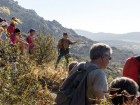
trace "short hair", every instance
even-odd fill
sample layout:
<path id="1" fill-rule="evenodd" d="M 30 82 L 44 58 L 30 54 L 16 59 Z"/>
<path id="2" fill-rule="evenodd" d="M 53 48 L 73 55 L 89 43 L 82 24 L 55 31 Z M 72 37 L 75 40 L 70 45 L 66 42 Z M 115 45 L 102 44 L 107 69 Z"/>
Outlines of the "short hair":
<path id="1" fill-rule="evenodd" d="M 16 28 L 14 31 L 14 33 L 16 33 L 20 32 L 20 29 Z"/>
<path id="2" fill-rule="evenodd" d="M 110 85 L 110 95 L 113 95 L 111 96 L 116 95 L 111 99 L 113 104 L 114 105 L 121 105 L 125 103 L 126 102 L 131 99 L 131 101 L 133 101 L 135 97 L 136 96 L 138 91 L 138 87 L 137 83 L 133 80 L 129 78 L 125 77 L 121 77 L 119 78 L 118 78 L 112 81 Z M 128 94 L 127 96 L 122 92 L 127 92 Z M 129 95 L 130 97 L 128 100 Z"/>
<path id="3" fill-rule="evenodd" d="M 18 19 L 16 17 L 12 17 L 11 20 L 17 21 Z"/>
<path id="4" fill-rule="evenodd" d="M 63 33 L 63 36 L 67 36 L 68 34 L 67 33 Z"/>
<path id="5" fill-rule="evenodd" d="M 69 71 L 67 72 L 70 72 L 73 68 L 73 67 L 77 65 L 79 63 L 76 61 L 74 61 L 70 63 L 69 66 Z"/>
<path id="6" fill-rule="evenodd" d="M 4 21 L 3 20 L 0 16 L 0 22 Z"/>
<path id="7" fill-rule="evenodd" d="M 36 32 L 36 30 L 32 28 L 29 30 L 29 33 Z"/>
<path id="8" fill-rule="evenodd" d="M 108 45 L 103 43 L 95 43 L 97 44 L 93 44 L 90 49 L 90 59 L 93 60 L 100 58 L 102 56 L 108 51 L 109 51 L 111 55 L 112 51 L 112 48 Z"/>

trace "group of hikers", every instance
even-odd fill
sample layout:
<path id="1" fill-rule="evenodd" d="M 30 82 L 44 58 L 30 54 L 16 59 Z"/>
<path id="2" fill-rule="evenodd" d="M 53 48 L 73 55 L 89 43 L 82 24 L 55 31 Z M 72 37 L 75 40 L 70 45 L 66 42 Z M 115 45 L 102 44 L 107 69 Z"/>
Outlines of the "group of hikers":
<path id="1" fill-rule="evenodd" d="M 119 77 L 115 79 L 111 82 L 109 86 L 108 87 L 107 78 L 105 72 L 105 71 L 111 59 L 112 49 L 109 45 L 102 43 L 97 43 L 92 45 L 90 49 L 90 55 L 89 53 L 90 61 L 77 63 L 79 62 L 76 61 L 69 64 L 69 45 L 72 45 L 78 42 L 69 40 L 68 35 L 67 33 L 63 33 L 63 38 L 58 41 L 58 57 L 55 65 L 55 69 L 56 69 L 58 64 L 63 56 L 66 60 L 66 66 L 69 67 L 68 76 L 64 79 L 62 80 L 55 102 L 56 105 L 85 105 L 100 104 L 102 100 L 104 100 L 108 93 L 113 105 L 140 105 L 139 101 L 140 99 L 138 96 L 140 83 L 140 56 L 136 56 L 128 58 L 123 68 L 123 72 L 122 73 L 123 77 Z M 36 37 L 36 30 L 34 29 L 30 29 L 28 33 L 29 33 L 27 39 L 22 38 L 20 34 L 20 29 L 16 28 L 16 24 L 20 21 L 15 17 L 14 16 L 11 20 L 10 26 L 7 22 L 6 19 L 4 19 L 0 18 L 0 41 L 1 45 L 5 45 L 7 41 L 10 45 L 14 46 L 18 46 L 19 49 L 22 55 L 24 51 L 26 47 L 30 53 L 32 53 L 35 46 L 34 41 Z"/>
<path id="2" fill-rule="evenodd" d="M 7 43 L 8 45 L 17 46 L 20 51 L 21 54 L 24 54 L 26 48 L 27 50 L 28 48 L 28 52 L 31 53 L 33 52 L 34 45 L 34 41 L 36 37 L 36 30 L 31 28 L 32 29 L 29 29 L 28 35 L 26 39 L 21 36 L 21 32 L 19 28 L 16 28 L 16 25 L 20 23 L 20 20 L 18 18 L 14 17 L 12 17 L 11 20 L 10 24 L 8 24 L 7 20 L 2 18 L 0 18 L 0 42 L 1 46 L 7 45 L 5 44 Z"/>
<path id="3" fill-rule="evenodd" d="M 140 90 L 139 88 L 140 84 L 140 56 L 134 56 L 127 59 L 124 65 L 122 73 L 123 77 L 119 77 L 115 79 L 108 85 L 106 76 L 105 71 L 111 59 L 112 49 L 109 45 L 102 43 L 96 43 L 91 46 L 90 51 L 90 61 L 77 63 L 79 62 L 73 62 L 69 64 L 69 67 L 68 76 L 61 81 L 59 90 L 57 94 L 57 96 L 55 100 L 55 105 L 89 105 L 100 104 L 103 100 L 109 96 L 109 98 L 111 101 L 113 105 L 140 105 L 140 101 L 139 103 L 140 98 L 138 94 L 139 94 Z M 63 38 L 59 40 L 58 47 L 59 51 L 58 49 L 59 54 L 56 65 L 56 68 L 62 56 L 63 57 L 64 55 L 66 59 L 67 64 L 68 60 L 67 56 L 69 53 L 69 46 L 70 44 L 74 44 L 77 42 L 72 42 L 68 39 L 68 35 L 64 32 L 63 37 Z"/>

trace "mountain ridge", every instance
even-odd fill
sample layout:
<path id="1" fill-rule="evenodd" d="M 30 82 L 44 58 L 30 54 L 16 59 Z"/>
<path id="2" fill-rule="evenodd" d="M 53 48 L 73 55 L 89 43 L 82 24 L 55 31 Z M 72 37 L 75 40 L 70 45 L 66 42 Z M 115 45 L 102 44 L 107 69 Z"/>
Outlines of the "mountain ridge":
<path id="1" fill-rule="evenodd" d="M 121 34 L 107 33 L 102 32 L 96 33 L 85 31 L 86 30 L 75 29 L 74 31 L 79 35 L 84 36 L 93 40 L 99 41 L 104 40 L 126 40 L 139 41 L 140 36 L 140 32 L 133 32 Z"/>

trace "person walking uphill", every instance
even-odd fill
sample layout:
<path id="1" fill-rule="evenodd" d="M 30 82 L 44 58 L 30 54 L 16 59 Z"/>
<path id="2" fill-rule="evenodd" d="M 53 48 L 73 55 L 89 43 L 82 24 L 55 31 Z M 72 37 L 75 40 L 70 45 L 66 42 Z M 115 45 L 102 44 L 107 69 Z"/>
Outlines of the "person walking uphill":
<path id="1" fill-rule="evenodd" d="M 58 44 L 57 48 L 58 46 L 58 55 L 59 53 L 55 67 L 56 70 L 58 64 L 63 56 L 65 57 L 66 61 L 66 67 L 67 67 L 69 62 L 68 59 L 69 49 L 69 45 L 72 45 L 78 42 L 76 41 L 70 41 L 68 38 L 68 34 L 67 33 L 63 33 L 63 38 L 59 40 Z"/>

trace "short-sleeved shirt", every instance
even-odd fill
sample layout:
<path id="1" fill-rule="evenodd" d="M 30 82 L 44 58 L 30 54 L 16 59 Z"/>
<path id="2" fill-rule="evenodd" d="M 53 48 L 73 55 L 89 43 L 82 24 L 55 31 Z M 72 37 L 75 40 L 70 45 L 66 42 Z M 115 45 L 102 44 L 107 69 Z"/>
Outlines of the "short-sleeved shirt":
<path id="1" fill-rule="evenodd" d="M 86 93 L 88 100 L 89 98 L 93 99 L 100 98 L 100 99 L 104 98 L 104 93 L 107 92 L 108 89 L 107 80 L 104 70 L 100 69 L 97 69 L 92 71 L 88 74 L 87 79 L 87 88 Z M 96 66 L 98 65 L 88 62 L 87 61 L 86 66 L 89 67 L 93 67 L 93 65 Z M 70 73 L 69 75 L 70 75 L 78 69 L 75 67 L 74 67 Z M 88 68 L 90 69 L 92 68 Z"/>
<path id="2" fill-rule="evenodd" d="M 108 89 L 107 80 L 106 76 L 104 71 L 100 69 L 96 69 L 98 70 L 94 70 L 89 73 L 87 77 L 87 97 L 93 99 L 99 98 L 102 99 L 104 98 L 105 91 L 106 93 Z"/>
<path id="3" fill-rule="evenodd" d="M 58 44 L 58 48 L 63 49 L 68 49 L 70 44 L 72 44 L 72 42 L 68 39 L 66 39 L 66 40 L 62 38 L 62 39 L 59 40 Z"/>
<path id="4" fill-rule="evenodd" d="M 33 37 L 32 36 L 28 36 L 27 41 L 29 44 L 29 49 L 33 49 L 35 45 L 34 45 L 33 41 Z"/>
<path id="5" fill-rule="evenodd" d="M 15 29 L 15 25 L 14 24 L 10 24 L 7 29 L 8 33 L 11 35 L 12 35 Z"/>
<path id="6" fill-rule="evenodd" d="M 123 76 L 128 77 L 132 79 L 136 82 L 138 83 L 139 79 L 138 76 L 139 78 L 140 67 L 140 63 L 135 57 L 131 57 L 127 59 L 123 68 Z"/>
<path id="7" fill-rule="evenodd" d="M 4 42 L 7 38 L 6 32 L 3 32 L 1 36 L 1 38 Z"/>
<path id="8" fill-rule="evenodd" d="M 27 39 L 27 41 L 29 44 L 33 42 L 33 37 L 32 36 L 28 36 Z"/>

